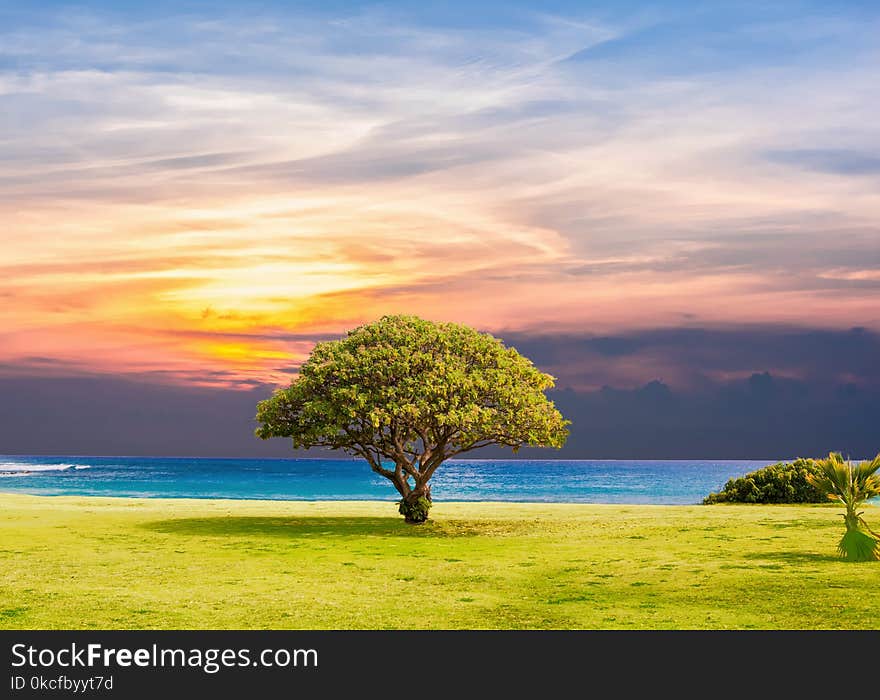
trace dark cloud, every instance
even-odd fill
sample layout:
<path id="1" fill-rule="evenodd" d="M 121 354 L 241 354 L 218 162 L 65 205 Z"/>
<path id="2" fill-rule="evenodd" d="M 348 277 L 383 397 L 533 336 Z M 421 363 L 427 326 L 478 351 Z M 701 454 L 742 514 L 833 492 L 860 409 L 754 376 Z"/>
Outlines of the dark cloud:
<path id="1" fill-rule="evenodd" d="M 578 458 L 741 458 L 770 459 L 819 454 L 836 449 L 860 458 L 880 451 L 877 429 L 880 415 L 880 336 L 866 329 L 843 330 L 756 328 L 738 329 L 666 329 L 615 336 L 500 334 L 543 368 L 554 371 L 561 378 L 551 397 L 573 424 L 569 443 L 561 452 L 525 450 L 519 456 Z M 271 394 L 272 386 L 242 381 L 237 389 L 170 385 L 163 374 L 129 379 L 102 376 L 50 377 L 40 373 L 43 358 L 35 357 L 29 366 L 30 375 L 0 377 L 0 453 L 17 453 L 242 456 L 292 456 L 286 440 L 264 442 L 253 438 L 255 403 Z M 643 368 L 647 378 L 634 384 L 632 375 L 619 375 L 619 363 Z M 649 374 L 660 365 L 688 381 L 674 381 Z M 488 450 L 480 456 L 509 456 L 509 452 Z M 582 387 L 584 376 L 597 386 Z M 204 379 L 224 379 L 222 371 Z"/>
<path id="2" fill-rule="evenodd" d="M 768 371 L 778 376 L 796 377 L 810 383 L 826 385 L 851 381 L 880 390 L 880 334 L 861 328 L 843 330 L 755 326 L 739 328 L 678 328 L 646 330 L 617 335 L 514 333 L 499 333 L 502 338 L 559 378 L 559 386 L 588 384 L 625 386 L 649 381 L 664 369 L 677 378 L 677 385 L 698 386 L 717 377 L 741 376 Z M 644 369 L 642 376 L 638 375 L 639 367 Z"/>
<path id="3" fill-rule="evenodd" d="M 0 453 L 216 456 L 291 456 L 286 441 L 263 442 L 253 437 L 255 407 L 257 402 L 271 394 L 272 388 L 260 385 L 248 390 L 188 387 L 96 376 L 59 378 L 37 377 L 0 377 Z"/>
<path id="4" fill-rule="evenodd" d="M 848 384 L 829 389 L 804 382 L 776 377 L 769 373 L 759 373 L 742 380 L 712 385 L 701 391 L 676 391 L 662 382 L 654 381 L 632 390 L 606 388 L 592 392 L 556 391 L 551 394 L 564 415 L 573 421 L 571 438 L 559 456 L 619 458 L 708 458 L 781 459 L 799 456 L 817 456 L 836 449 L 855 457 L 871 457 L 880 450 L 876 429 L 880 416 L 880 395 Z M 541 452 L 528 450 L 522 456 L 538 456 Z"/>
<path id="5" fill-rule="evenodd" d="M 504 338 L 560 379 L 553 397 L 565 415 L 573 421 L 571 438 L 562 455 L 616 458 L 782 458 L 840 450 L 855 456 L 870 456 L 880 451 L 877 429 L 880 419 L 880 335 L 862 328 L 839 330 L 755 327 L 736 329 L 679 328 L 651 330 L 616 336 L 519 336 L 507 333 Z M 659 370 L 675 377 L 675 383 L 649 378 Z M 604 386 L 593 389 L 572 387 L 603 382 Z M 536 456 L 538 452 L 526 451 L 525 456 Z"/>

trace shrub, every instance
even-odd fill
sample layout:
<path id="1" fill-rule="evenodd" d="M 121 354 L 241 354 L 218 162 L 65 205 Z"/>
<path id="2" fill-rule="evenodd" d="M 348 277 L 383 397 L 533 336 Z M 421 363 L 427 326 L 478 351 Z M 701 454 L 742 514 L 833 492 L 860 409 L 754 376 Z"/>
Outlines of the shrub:
<path id="1" fill-rule="evenodd" d="M 728 503 L 827 503 L 826 495 L 808 481 L 807 475 L 818 476 L 819 470 L 815 460 L 800 458 L 790 463 L 781 462 L 762 468 L 735 479 L 730 479 L 719 493 L 710 493 L 703 501 L 704 504 Z"/>
<path id="2" fill-rule="evenodd" d="M 409 502 L 406 498 L 398 501 L 399 513 L 404 516 L 408 523 L 422 523 L 426 521 L 432 504 L 430 500 L 424 497 L 420 497 Z"/>

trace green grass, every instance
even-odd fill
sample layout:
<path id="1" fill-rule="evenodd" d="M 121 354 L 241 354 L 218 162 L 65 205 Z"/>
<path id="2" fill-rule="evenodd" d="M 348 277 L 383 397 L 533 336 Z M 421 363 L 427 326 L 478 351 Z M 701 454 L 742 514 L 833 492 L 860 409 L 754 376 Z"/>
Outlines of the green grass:
<path id="1" fill-rule="evenodd" d="M 407 526 L 388 502 L 282 502 L 126 499 L 0 495 L 0 628 L 26 629 L 65 628 L 772 628 L 878 628 L 880 563 L 851 564 L 833 556 L 843 527 L 836 509 L 825 506 L 647 506 L 437 503 L 426 526 Z"/>

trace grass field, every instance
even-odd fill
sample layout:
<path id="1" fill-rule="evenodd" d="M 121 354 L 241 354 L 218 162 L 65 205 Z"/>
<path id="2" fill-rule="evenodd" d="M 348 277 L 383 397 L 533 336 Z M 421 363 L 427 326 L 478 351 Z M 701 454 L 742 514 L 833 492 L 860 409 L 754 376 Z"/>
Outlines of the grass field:
<path id="1" fill-rule="evenodd" d="M 880 563 L 848 564 L 833 557 L 843 527 L 836 508 L 823 506 L 647 506 L 437 503 L 428 525 L 406 526 L 390 502 L 284 502 L 32 497 L 0 494 L 0 628 L 71 628 L 705 628 L 878 628 Z M 880 508 L 869 507 L 867 517 L 880 525 Z"/>

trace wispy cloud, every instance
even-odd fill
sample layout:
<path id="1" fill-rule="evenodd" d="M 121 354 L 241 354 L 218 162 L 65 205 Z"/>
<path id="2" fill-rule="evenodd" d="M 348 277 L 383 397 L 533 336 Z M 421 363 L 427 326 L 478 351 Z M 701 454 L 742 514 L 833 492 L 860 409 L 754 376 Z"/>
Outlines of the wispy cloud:
<path id="1" fill-rule="evenodd" d="M 833 149 L 807 149 L 772 151 L 766 154 L 769 160 L 797 167 L 828 173 L 843 175 L 868 175 L 875 176 L 880 175 L 880 151 L 871 153 L 857 150 Z"/>
<path id="2" fill-rule="evenodd" d="M 878 125 L 876 14 L 864 9 L 798 12 L 789 7 L 705 10 L 599 7 L 544 14 L 513 5 L 503 17 L 444 18 L 394 7 L 303 12 L 281 3 L 250 14 L 223 5 L 190 13 L 110 12 L 88 3 L 62 11 L 13 13 L 0 31 L 0 215 L 4 219 L 2 268 L 0 361 L 38 355 L 120 371 L 188 371 L 203 364 L 243 380 L 278 380 L 308 349 L 278 333 L 331 334 L 381 313 L 405 311 L 492 328 L 625 329 L 700 323 L 774 323 L 880 327 L 875 294 L 880 207 L 876 192 Z"/>

